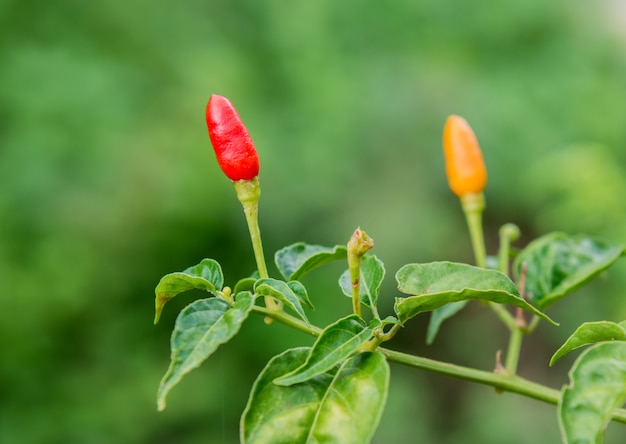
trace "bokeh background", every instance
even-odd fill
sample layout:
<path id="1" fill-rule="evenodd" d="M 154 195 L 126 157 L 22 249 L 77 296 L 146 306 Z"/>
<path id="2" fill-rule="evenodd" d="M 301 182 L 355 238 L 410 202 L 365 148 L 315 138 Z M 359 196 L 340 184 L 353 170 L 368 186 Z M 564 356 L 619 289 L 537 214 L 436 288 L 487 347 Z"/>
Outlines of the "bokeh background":
<path id="1" fill-rule="evenodd" d="M 620 0 L 407 1 L 287 1 L 223 0 L 178 2 L 1 0 L 0 9 L 0 443 L 237 443 L 238 421 L 255 376 L 272 356 L 288 346 L 311 344 L 311 339 L 279 325 L 265 326 L 259 318 L 247 322 L 239 336 L 173 389 L 166 412 L 156 413 L 155 392 L 169 361 L 169 337 L 177 312 L 198 295 L 181 296 L 168 304 L 159 326 L 152 326 L 154 288 L 161 276 L 211 257 L 221 262 L 228 285 L 255 269 L 245 223 L 231 185 L 216 165 L 204 122 L 204 108 L 211 93 L 231 98 L 255 140 L 262 162 L 261 222 L 268 259 L 279 248 L 300 240 L 324 245 L 343 244 L 358 225 L 376 240 L 375 252 L 388 267 L 381 311 L 390 315 L 395 289 L 393 274 L 403 263 L 445 260 L 473 260 L 459 204 L 446 187 L 440 141 L 445 116 L 455 112 L 470 121 L 482 145 L 489 173 L 485 222 L 490 253 L 495 253 L 498 226 L 515 221 L 524 231 L 518 247 L 551 230 L 588 233 L 613 243 L 626 243 L 626 3 Z M 393 365 L 389 401 L 374 443 L 555 443 L 559 441 L 555 407 L 484 387 Z M 548 310 L 562 327 L 542 326 L 524 345 L 520 373 L 558 388 L 566 382 L 573 355 L 549 370 L 548 357 L 583 320 L 626 320 L 626 267 L 619 262 L 606 277 Z M 495 351 L 506 346 L 506 332 L 487 310 L 472 306 L 447 323 L 433 346 L 424 345 L 425 315 L 401 332 L 394 343 L 398 349 L 486 369 L 493 368 Z M 311 319 L 320 325 L 350 311 L 350 300 L 342 296 L 335 282 L 345 266 L 336 264 L 304 278 L 317 309 Z M 609 426 L 609 442 L 624 442 L 625 426 Z"/>

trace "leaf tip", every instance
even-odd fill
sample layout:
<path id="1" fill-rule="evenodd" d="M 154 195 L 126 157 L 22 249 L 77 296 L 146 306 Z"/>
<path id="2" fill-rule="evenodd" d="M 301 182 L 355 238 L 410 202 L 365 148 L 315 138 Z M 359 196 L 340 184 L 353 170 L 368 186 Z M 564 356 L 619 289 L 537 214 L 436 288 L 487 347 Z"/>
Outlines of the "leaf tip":
<path id="1" fill-rule="evenodd" d="M 536 310 L 537 311 L 533 310 L 534 314 L 538 315 L 540 317 L 545 320 L 552 325 L 558 327 L 561 325 L 542 311 L 544 309 L 542 308 L 538 308 L 531 305 L 531 307 L 535 308 Z"/>
<path id="2" fill-rule="evenodd" d="M 556 327 L 559 327 L 560 325 L 561 324 L 553 320 L 549 317 L 546 316 L 546 320 L 551 324 Z"/>
<path id="3" fill-rule="evenodd" d="M 154 325 L 156 325 L 159 321 L 165 304 L 169 299 L 169 298 L 161 296 L 158 292 L 155 301 L 155 312 Z"/>
<path id="4" fill-rule="evenodd" d="M 563 355 L 562 353 L 561 355 L 561 349 L 554 353 L 549 362 L 549 367 L 553 367 L 556 363 L 559 359 L 560 360 Z"/>

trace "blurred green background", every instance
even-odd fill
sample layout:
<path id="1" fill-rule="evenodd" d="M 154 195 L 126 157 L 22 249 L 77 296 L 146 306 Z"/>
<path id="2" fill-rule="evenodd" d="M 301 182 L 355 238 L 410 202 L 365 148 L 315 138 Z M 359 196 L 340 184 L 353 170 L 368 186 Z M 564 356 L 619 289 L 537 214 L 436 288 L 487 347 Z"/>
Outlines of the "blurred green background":
<path id="1" fill-rule="evenodd" d="M 166 412 L 156 413 L 155 392 L 169 361 L 169 337 L 177 312 L 197 295 L 190 294 L 168 304 L 159 326 L 152 326 L 154 288 L 161 276 L 211 257 L 222 263 L 228 285 L 255 269 L 242 211 L 231 186 L 216 165 L 204 122 L 204 106 L 213 92 L 231 98 L 256 142 L 262 165 L 261 222 L 268 259 L 279 248 L 300 240 L 325 245 L 343 244 L 359 224 L 376 240 L 375 252 L 388 269 L 382 312 L 389 315 L 396 291 L 392 274 L 404 263 L 443 260 L 472 261 L 459 204 L 446 187 L 440 139 L 446 115 L 459 113 L 471 123 L 481 143 L 490 174 L 485 221 L 490 252 L 495 252 L 498 226 L 513 221 L 523 229 L 522 246 L 534 237 L 552 230 L 587 233 L 614 243 L 626 243 L 626 8 L 622 0 L 570 1 L 515 0 L 511 1 L 287 1 L 217 0 L 205 2 L 1 0 L 0 7 L 0 443 L 233 443 L 238 441 L 238 421 L 253 380 L 268 359 L 286 346 L 311 344 L 311 339 L 279 325 L 264 326 L 260 318 L 251 320 L 237 337 L 172 391 Z M 509 394 L 496 395 L 493 389 L 393 365 L 389 402 L 374 443 L 559 443 L 555 407 Z M 626 320 L 626 266 L 619 262 L 607 277 L 549 309 L 561 328 L 544 325 L 524 344 L 520 374 L 560 388 L 573 355 L 549 370 L 548 358 L 579 323 L 590 319 Z M 448 322 L 433 346 L 424 345 L 425 315 L 402 331 L 394 344 L 399 349 L 486 369 L 493 368 L 495 351 L 506 346 L 506 332 L 488 311 L 472 307 Z M 337 264 L 304 278 L 317 309 L 311 319 L 320 325 L 350 311 L 350 300 L 340 295 L 336 281 L 344 266 Z M 609 442 L 624 442 L 625 426 L 609 426 Z"/>

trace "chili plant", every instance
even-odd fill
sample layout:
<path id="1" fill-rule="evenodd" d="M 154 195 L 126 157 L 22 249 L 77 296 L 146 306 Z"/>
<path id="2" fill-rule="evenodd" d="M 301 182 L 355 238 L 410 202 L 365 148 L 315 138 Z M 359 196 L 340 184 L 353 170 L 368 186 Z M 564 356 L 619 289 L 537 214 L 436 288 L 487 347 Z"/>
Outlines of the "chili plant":
<path id="1" fill-rule="evenodd" d="M 390 362 L 483 384 L 555 405 L 563 443 L 599 443 L 610 420 L 626 423 L 626 411 L 620 408 L 626 400 L 626 322 L 589 322 L 582 324 L 554 354 L 549 365 L 576 349 L 586 346 L 569 371 L 570 382 L 559 391 L 519 376 L 516 371 L 522 342 L 542 321 L 557 325 L 544 310 L 592 280 L 624 254 L 624 246 L 611 245 L 586 236 L 552 232 L 533 241 L 517 253 L 509 245 L 519 237 L 519 229 L 511 223 L 500 228 L 497 267 L 488 269 L 481 218 L 485 205 L 484 190 L 488 178 L 480 148 L 470 125 L 459 116 L 450 116 L 445 124 L 443 142 L 447 176 L 451 190 L 460 200 L 468 224 L 476 265 L 451 262 L 413 263 L 402 266 L 395 275 L 400 296 L 395 296 L 394 315 L 382 317 L 377 307 L 385 271 L 382 261 L 370 252 L 375 242 L 358 227 L 345 245 L 323 246 L 298 242 L 281 249 L 273 256 L 281 277 L 268 276 L 257 217 L 260 192 L 258 155 L 250 136 L 231 102 L 214 94 L 207 105 L 206 116 L 210 138 L 221 170 L 232 180 L 248 224 L 257 270 L 253 276 L 245 276 L 231 287 L 225 285 L 220 264 L 211 258 L 162 278 L 156 287 L 156 324 L 167 301 L 191 289 L 205 290 L 206 298 L 195 300 L 178 314 L 171 340 L 171 362 L 157 392 L 157 409 L 164 410 L 168 393 L 189 373 L 235 336 L 250 315 L 262 315 L 268 323 L 277 322 L 315 337 L 313 344 L 289 349 L 271 359 L 255 381 L 240 422 L 240 438 L 242 443 L 369 443 L 377 427 L 386 402 L 390 375 Z M 431 313 L 426 341 L 432 342 L 443 322 L 472 301 L 480 301 L 495 313 L 511 333 L 503 363 L 499 359 L 493 373 L 396 351 L 386 345 L 413 318 Z M 317 268 L 334 261 L 346 261 L 347 269 L 338 279 L 338 292 L 352 299 L 352 312 L 326 326 L 314 326 L 306 316 L 312 301 L 300 279 Z"/>

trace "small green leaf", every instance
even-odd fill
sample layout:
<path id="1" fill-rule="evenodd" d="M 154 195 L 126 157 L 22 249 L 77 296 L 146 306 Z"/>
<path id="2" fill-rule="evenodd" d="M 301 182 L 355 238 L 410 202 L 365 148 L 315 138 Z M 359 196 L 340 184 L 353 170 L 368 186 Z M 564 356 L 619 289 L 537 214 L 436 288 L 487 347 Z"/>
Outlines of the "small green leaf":
<path id="1" fill-rule="evenodd" d="M 270 278 L 265 279 L 260 279 L 255 283 L 254 290 L 258 295 L 265 296 L 271 296 L 283 302 L 297 314 L 309 325 L 310 325 L 303 308 L 301 304 L 311 305 L 305 290 L 302 294 L 304 287 L 299 283 L 290 285 L 286 282 Z"/>
<path id="2" fill-rule="evenodd" d="M 624 252 L 624 246 L 614 246 L 595 241 L 587 237 L 581 236 L 572 236 L 558 232 L 554 232 L 543 236 L 532 242 L 518 254 L 514 262 L 513 270 L 518 282 L 521 274 L 522 264 L 526 265 L 525 296 L 540 309 L 544 309 L 584 285 L 615 262 Z"/>
<path id="3" fill-rule="evenodd" d="M 365 444 L 370 442 L 377 427 L 386 402 L 389 382 L 389 367 L 381 352 L 366 352 L 358 354 L 331 371 L 321 374 L 305 382 L 287 387 L 275 385 L 272 381 L 281 375 L 291 371 L 303 363 L 309 353 L 308 348 L 295 348 L 273 358 L 255 381 L 248 403 L 242 417 L 240 429 L 242 443 L 247 444 L 335 443 L 350 444 Z"/>
<path id="4" fill-rule="evenodd" d="M 415 296 L 404 298 L 397 298 L 394 307 L 400 321 L 404 322 L 422 312 L 431 311 L 451 303 L 460 301 L 481 300 L 504 304 L 509 304 L 527 310 L 556 325 L 549 317 L 532 306 L 522 299 L 514 283 L 505 275 L 501 272 L 458 263 L 446 262 L 435 262 L 426 264 L 409 264 L 402 267 L 396 274 L 399 291 Z"/>
<path id="5" fill-rule="evenodd" d="M 381 285 L 385 275 L 385 270 L 383 262 L 378 259 L 375 255 L 368 255 L 363 257 L 361 264 L 360 291 L 360 299 L 361 303 L 371 309 L 375 309 L 377 305 L 378 297 Z M 349 270 L 346 270 L 341 276 L 339 280 L 339 284 L 344 294 L 349 297 L 352 297 L 352 284 Z"/>
<path id="6" fill-rule="evenodd" d="M 443 306 L 432 311 L 427 331 L 426 343 L 429 345 L 433 343 L 440 327 L 443 322 L 453 316 L 465 307 L 468 301 L 458 301 Z"/>
<path id="7" fill-rule="evenodd" d="M 314 344 L 309 355 L 304 363 L 299 367 L 275 380 L 275 384 L 287 386 L 303 382 L 329 370 L 344 361 L 358 349 L 361 345 L 372 337 L 373 329 L 380 325 L 380 321 L 374 320 L 372 325 L 368 327 L 362 319 L 354 314 L 341 319 L 325 328 Z"/>
<path id="8" fill-rule="evenodd" d="M 157 396 L 158 411 L 164 410 L 166 405 L 166 397 L 169 392 L 187 373 L 196 368 L 205 360 L 221 345 L 229 341 L 239 330 L 242 324 L 249 314 L 254 303 L 254 296 L 249 292 L 238 293 L 235 303 L 232 307 L 224 300 L 219 298 L 212 298 L 197 300 L 183 309 L 178 316 L 171 339 L 171 363 L 160 384 Z"/>
<path id="9" fill-rule="evenodd" d="M 402 324 L 396 317 L 392 316 L 387 316 L 386 318 L 382 319 L 381 324 L 384 327 L 388 325 L 399 325 L 401 326 Z"/>
<path id="10" fill-rule="evenodd" d="M 254 292 L 254 285 L 258 278 L 251 277 L 247 277 L 242 279 L 237 282 L 233 290 L 233 294 L 238 294 L 239 292 L 246 291 Z"/>
<path id="11" fill-rule="evenodd" d="M 223 288 L 223 275 L 219 263 L 212 259 L 204 259 L 198 264 L 188 268 L 182 272 L 177 272 L 166 275 L 160 281 L 155 290 L 156 297 L 155 302 L 155 315 L 154 324 L 158 323 L 162 311 L 165 303 L 177 295 L 188 290 L 197 289 L 207 291 L 212 293 Z"/>
<path id="12" fill-rule="evenodd" d="M 570 377 L 570 385 L 563 388 L 561 400 L 558 407 L 559 422 L 564 442 L 568 444 L 599 444 L 603 442 L 604 431 L 611 417 L 611 413 L 614 409 L 623 405 L 626 400 L 626 341 L 599 343 L 587 349 L 579 356 L 569 373 Z"/>
<path id="13" fill-rule="evenodd" d="M 600 342 L 615 341 L 613 340 L 626 341 L 626 321 L 619 324 L 607 321 L 600 321 L 598 322 L 588 322 L 581 325 L 576 330 L 558 350 L 554 354 L 550 361 L 550 366 L 552 366 L 562 357 L 571 351 L 583 346 Z"/>
<path id="14" fill-rule="evenodd" d="M 289 287 L 299 299 L 300 303 L 305 305 L 314 310 L 314 307 L 309 298 L 306 289 L 302 283 L 298 281 L 289 281 L 287 284 Z"/>
<path id="15" fill-rule="evenodd" d="M 344 259 L 347 257 L 347 250 L 345 246 L 326 247 L 315 245 L 311 245 L 300 242 L 283 248 L 275 253 L 275 262 L 279 270 L 286 280 L 297 280 L 314 269 L 320 266 L 333 261 Z"/>

